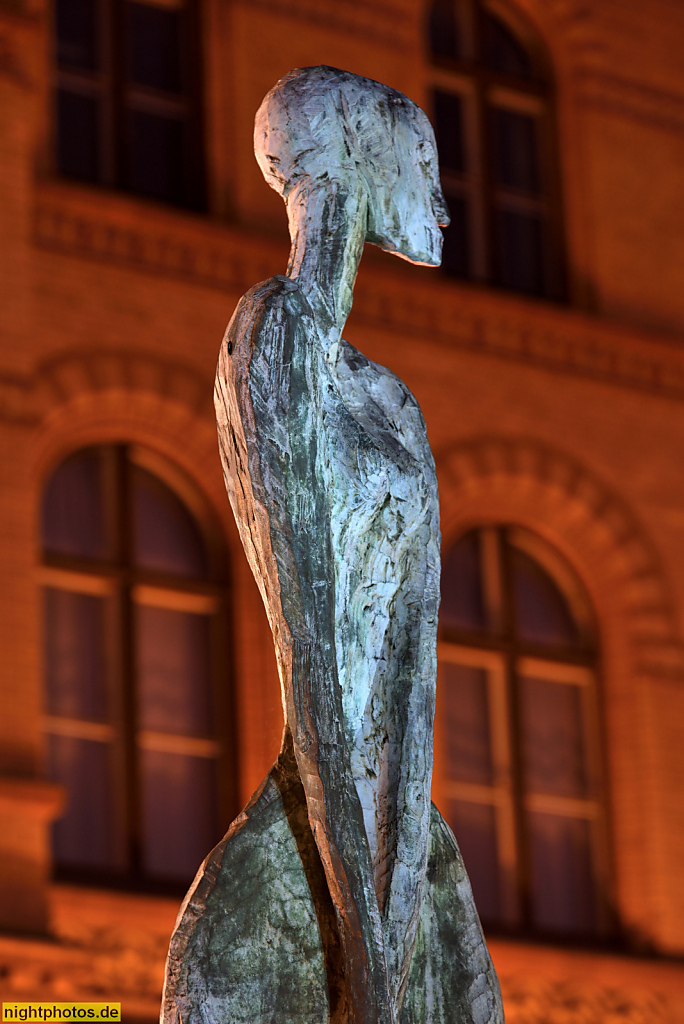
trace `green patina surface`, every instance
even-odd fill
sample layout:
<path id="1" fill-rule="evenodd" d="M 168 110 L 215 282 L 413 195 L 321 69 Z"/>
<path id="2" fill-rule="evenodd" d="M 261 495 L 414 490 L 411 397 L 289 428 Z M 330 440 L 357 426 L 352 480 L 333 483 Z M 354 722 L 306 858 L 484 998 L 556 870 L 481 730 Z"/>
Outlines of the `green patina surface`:
<path id="1" fill-rule="evenodd" d="M 202 867 L 171 943 L 165 995 L 165 1020 L 194 1024 L 323 1024 L 344 1020 L 343 983 L 338 974 L 341 962 L 335 918 L 315 844 L 308 828 L 304 792 L 286 759 L 281 756 L 255 800 Z M 419 929 L 399 1024 L 486 1024 L 494 1018 L 499 989 L 484 941 L 456 840 L 436 808 L 432 806 L 427 886 L 421 909 Z"/>

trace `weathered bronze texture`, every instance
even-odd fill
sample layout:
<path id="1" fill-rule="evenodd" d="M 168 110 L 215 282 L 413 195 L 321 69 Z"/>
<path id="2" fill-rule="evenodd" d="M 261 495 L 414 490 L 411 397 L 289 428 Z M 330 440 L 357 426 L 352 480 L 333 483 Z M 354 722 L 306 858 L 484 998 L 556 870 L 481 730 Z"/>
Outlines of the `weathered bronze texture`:
<path id="1" fill-rule="evenodd" d="M 329 67 L 292 71 L 267 95 L 256 117 L 255 152 L 266 179 L 286 200 L 292 243 L 288 272 L 253 287 L 238 304 L 221 348 L 215 393 L 220 447 L 226 485 L 242 541 L 263 598 L 274 638 L 285 717 L 284 749 L 261 788 L 201 868 L 182 908 L 169 953 L 162 1018 L 167 1023 L 340 1022 L 352 1024 L 492 1024 L 503 1020 L 499 991 L 455 839 L 430 800 L 435 689 L 440 530 L 436 473 L 422 414 L 410 390 L 390 371 L 372 362 L 342 338 L 363 246 L 368 240 L 416 264 L 440 265 L 442 225 L 449 219 L 441 192 L 433 132 L 423 112 L 406 97 L 378 83 Z"/>

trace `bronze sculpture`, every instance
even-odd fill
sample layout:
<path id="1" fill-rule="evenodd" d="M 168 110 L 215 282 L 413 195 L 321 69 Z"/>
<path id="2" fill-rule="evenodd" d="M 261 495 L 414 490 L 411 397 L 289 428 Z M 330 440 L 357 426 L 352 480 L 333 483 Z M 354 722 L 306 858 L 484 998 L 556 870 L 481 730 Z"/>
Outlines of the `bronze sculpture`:
<path id="1" fill-rule="evenodd" d="M 414 263 L 438 265 L 447 212 L 441 191 L 433 132 L 423 112 L 403 95 L 385 86 L 334 68 L 293 70 L 268 93 L 256 117 L 255 151 L 264 176 L 286 201 L 292 245 L 288 272 L 253 287 L 240 301 L 226 333 L 217 371 L 216 404 L 223 472 L 241 538 L 264 601 L 276 648 L 286 722 L 282 753 L 260 790 L 202 866 L 181 911 L 169 952 L 163 1021 L 278 1022 L 376 1024 L 501 1023 L 500 995 L 456 843 L 430 800 L 439 586 L 439 519 L 436 475 L 422 414 L 408 388 L 393 373 L 371 362 L 342 338 L 363 246 L 367 240 Z"/>

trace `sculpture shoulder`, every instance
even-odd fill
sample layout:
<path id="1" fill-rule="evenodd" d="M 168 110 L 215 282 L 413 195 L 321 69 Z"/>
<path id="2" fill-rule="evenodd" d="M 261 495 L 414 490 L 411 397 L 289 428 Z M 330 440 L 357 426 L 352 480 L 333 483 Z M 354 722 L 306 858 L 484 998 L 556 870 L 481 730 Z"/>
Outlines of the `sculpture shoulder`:
<path id="1" fill-rule="evenodd" d="M 339 389 L 346 403 L 358 418 L 363 419 L 380 415 L 393 435 L 412 456 L 429 464 L 433 462 L 423 416 L 417 400 L 409 388 L 400 377 L 387 368 L 371 360 L 343 339 L 332 354 Z"/>
<path id="2" fill-rule="evenodd" d="M 291 333 L 299 326 L 304 327 L 311 314 L 307 301 L 295 282 L 282 275 L 276 275 L 250 288 L 239 301 L 226 330 L 221 349 L 221 360 L 228 356 L 240 362 L 249 362 L 255 348 L 268 350 L 283 332 Z"/>

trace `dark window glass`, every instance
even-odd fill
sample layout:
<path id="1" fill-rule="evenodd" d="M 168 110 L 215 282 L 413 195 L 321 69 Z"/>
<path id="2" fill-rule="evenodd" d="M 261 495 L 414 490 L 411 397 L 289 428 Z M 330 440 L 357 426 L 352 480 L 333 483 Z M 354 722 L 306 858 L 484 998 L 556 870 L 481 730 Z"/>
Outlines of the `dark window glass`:
<path id="1" fill-rule="evenodd" d="M 496 108 L 493 112 L 493 149 L 495 156 L 495 180 L 499 185 L 535 193 L 541 190 L 539 151 L 538 153 L 538 123 L 535 117 L 501 108 Z"/>
<path id="2" fill-rule="evenodd" d="M 59 173 L 67 177 L 88 182 L 98 182 L 100 177 L 100 101 L 94 97 L 60 89 L 57 94 L 57 160 Z"/>
<path id="3" fill-rule="evenodd" d="M 55 858 L 60 862 L 89 868 L 114 869 L 122 866 L 124 856 L 121 830 L 119 826 L 113 781 L 111 744 L 58 735 L 51 735 L 49 739 L 49 769 L 51 778 L 64 786 L 69 798 L 64 815 L 53 825 L 53 846 Z"/>
<path id="4" fill-rule="evenodd" d="M 195 79 L 194 41 L 198 38 L 196 19 L 198 0 L 188 0 L 179 7 L 125 0 L 56 0 L 55 41 L 57 76 L 55 91 L 56 135 L 56 168 L 65 177 L 126 190 L 161 202 L 198 211 L 206 209 L 200 102 L 201 91 Z"/>
<path id="5" fill-rule="evenodd" d="M 128 116 L 129 137 L 128 178 L 131 189 L 136 193 L 171 204 L 185 205 L 186 192 L 184 177 L 184 125 L 179 119 L 140 111 L 131 111 Z"/>
<path id="6" fill-rule="evenodd" d="M 443 663 L 442 668 L 442 696 L 444 708 L 444 732 L 447 743 L 447 773 L 450 778 L 460 781 L 487 785 L 492 783 L 492 762 L 489 726 L 490 714 L 487 687 L 487 673 L 480 668 L 452 663 Z"/>
<path id="7" fill-rule="evenodd" d="M 99 5 L 97 0 L 57 0 L 55 11 L 55 24 L 57 39 L 57 60 L 60 65 L 87 71 L 96 71 L 99 66 L 98 32 L 99 28 Z"/>
<path id="8" fill-rule="evenodd" d="M 496 72 L 524 78 L 533 77 L 533 66 L 529 55 L 519 41 L 503 22 L 487 11 L 483 11 L 484 56 L 487 67 Z"/>
<path id="9" fill-rule="evenodd" d="M 436 0 L 431 4 L 429 19 L 429 45 L 431 54 L 437 58 L 458 59 L 461 55 L 461 48 L 454 0 Z"/>
<path id="10" fill-rule="evenodd" d="M 210 625 L 208 617 L 161 608 L 143 606 L 137 609 L 139 715 L 141 728 L 179 734 L 208 735 L 214 730 L 211 709 L 210 642 Z"/>
<path id="11" fill-rule="evenodd" d="M 492 806 L 461 800 L 451 800 L 448 807 L 449 823 L 457 838 L 472 887 L 478 912 L 483 921 L 497 921 L 502 917 L 495 810 Z"/>
<path id="12" fill-rule="evenodd" d="M 532 812 L 528 817 L 531 841 L 533 918 L 535 926 L 542 931 L 569 933 L 590 933 L 596 929 L 596 896 L 591 861 L 590 823 L 583 819 Z"/>
<path id="13" fill-rule="evenodd" d="M 80 452 L 64 461 L 51 478 L 45 491 L 42 512 L 42 532 L 44 548 L 48 553 L 97 560 L 103 560 L 113 555 L 112 542 L 108 528 L 109 517 L 105 502 L 105 467 L 101 450 L 93 448 Z"/>
<path id="14" fill-rule="evenodd" d="M 141 467 L 133 466 L 131 470 L 133 509 L 134 559 L 136 567 L 150 571 L 182 576 L 206 577 L 208 571 L 207 554 L 203 540 L 192 517 L 183 503 L 161 480 Z"/>
<path id="15" fill-rule="evenodd" d="M 506 210 L 499 210 L 496 215 L 496 233 L 499 244 L 499 256 L 498 283 L 515 291 L 531 295 L 542 296 L 547 293 L 544 265 L 544 237 L 541 219 L 537 214 L 529 214 Z"/>
<path id="16" fill-rule="evenodd" d="M 460 194 L 456 194 L 446 186 L 444 192 L 451 218 L 450 225 L 443 230 L 444 240 L 442 258 L 442 265 L 444 269 L 461 278 L 468 279 L 471 275 L 470 255 L 471 247 L 471 236 L 469 218 L 469 206 L 467 200 Z"/>
<path id="17" fill-rule="evenodd" d="M 486 628 L 486 618 L 480 556 L 480 542 L 478 532 L 472 531 L 464 536 L 449 552 L 442 567 L 440 619 L 442 627 L 447 630 L 460 628 L 478 630 Z"/>
<path id="18" fill-rule="evenodd" d="M 459 95 L 440 91 L 435 91 L 433 99 L 435 123 L 435 131 L 439 154 L 441 168 L 443 172 L 464 173 L 466 165 L 463 125 L 463 100 Z"/>
<path id="19" fill-rule="evenodd" d="M 521 640 L 534 643 L 565 646 L 573 646 L 579 643 L 578 630 L 571 616 L 565 599 L 547 573 L 523 551 L 512 547 L 510 552 L 512 581 L 514 596 L 516 630 Z"/>
<path id="20" fill-rule="evenodd" d="M 173 879 L 191 878 L 217 841 L 215 768 L 209 759 L 145 749 L 141 756 L 142 774 L 143 830 L 146 873 L 154 877 Z"/>
<path id="21" fill-rule="evenodd" d="M 128 46 L 128 75 L 131 82 L 156 89 L 179 94 L 182 88 L 181 47 L 181 13 L 179 9 L 167 8 L 144 3 L 126 2 L 126 22 Z"/>
<path id="22" fill-rule="evenodd" d="M 584 728 L 582 719 L 581 688 L 575 685 L 534 678 L 522 678 L 520 682 L 523 755 L 525 786 L 529 792 L 581 798 L 589 796 L 586 774 L 586 754 L 584 748 Z"/>
<path id="23" fill-rule="evenodd" d="M 214 706 L 216 585 L 206 582 L 211 574 L 203 538 L 185 505 L 161 480 L 132 461 L 129 448 L 121 445 L 83 450 L 64 461 L 47 484 L 43 508 L 43 533 L 51 584 L 44 589 L 44 641 L 46 724 L 51 775 L 68 789 L 68 809 L 55 826 L 55 859 L 61 872 L 88 870 L 104 882 L 113 874 L 148 883 L 153 879 L 187 883 L 219 836 L 216 782 L 218 749 Z"/>
<path id="24" fill-rule="evenodd" d="M 462 849 L 481 916 L 490 924 L 528 928 L 542 933 L 595 934 L 606 929 L 594 865 L 600 862 L 605 843 L 596 753 L 594 674 L 588 669 L 594 658 L 557 583 L 527 551 L 535 551 L 552 566 L 554 558 L 544 554 L 541 542 L 520 528 L 488 527 L 465 534 L 451 549 L 442 566 L 442 652 L 440 659 L 438 728 L 442 737 L 437 764 L 443 766 L 448 819 Z M 492 621 L 486 622 L 483 604 L 485 591 Z"/>
<path id="25" fill-rule="evenodd" d="M 47 709 L 50 714 L 72 718 L 103 720 L 108 717 L 109 707 L 106 668 L 106 599 L 47 587 L 44 592 L 45 649 Z"/>
<path id="26" fill-rule="evenodd" d="M 496 286 L 527 295 L 553 299 L 564 298 L 564 272 L 557 177 L 553 164 L 552 81 L 534 49 L 530 48 L 481 0 L 435 0 L 429 8 L 429 51 L 440 68 L 432 103 L 433 120 L 445 195 L 452 212 L 452 228 L 446 229 L 442 265 L 444 271 L 465 280 Z"/>

